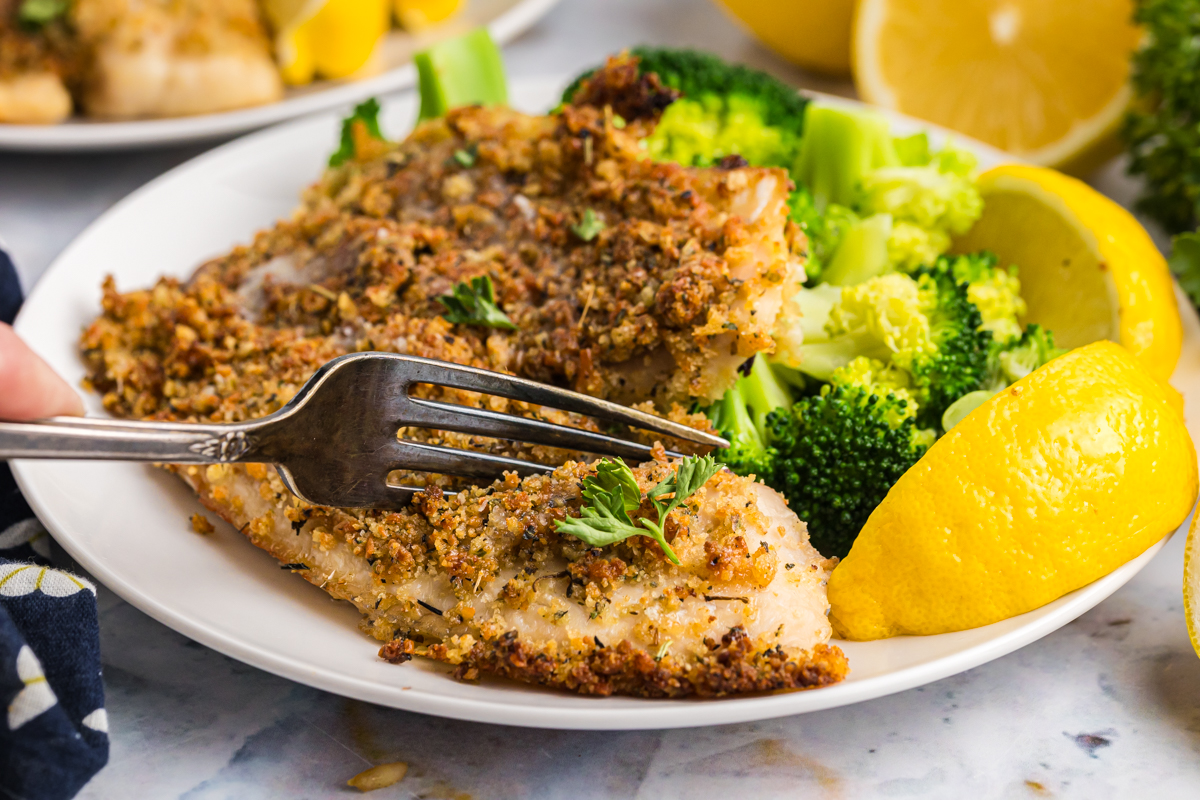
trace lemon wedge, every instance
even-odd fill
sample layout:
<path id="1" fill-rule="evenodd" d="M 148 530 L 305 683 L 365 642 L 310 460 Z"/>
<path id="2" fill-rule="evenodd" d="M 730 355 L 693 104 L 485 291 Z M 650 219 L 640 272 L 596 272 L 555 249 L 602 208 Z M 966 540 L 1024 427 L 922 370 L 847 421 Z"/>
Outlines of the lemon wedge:
<path id="1" fill-rule="evenodd" d="M 303 85 L 317 78 L 338 79 L 350 76 L 366 65 L 380 40 L 389 27 L 390 11 L 388 0 L 264 0 L 264 9 L 275 33 L 277 58 L 284 81 L 292 85 Z"/>
<path id="2" fill-rule="evenodd" d="M 1196 451 L 1169 389 L 1149 375 L 1126 350 L 1110 342 L 1096 342 L 1055 359 L 983 403 L 947 432 L 893 487 L 871 516 L 827 585 L 835 633 L 856 641 L 906 634 L 935 634 L 977 627 L 1030 611 L 1107 574 L 1171 532 L 1186 518 L 1197 495 Z"/>
<path id="3" fill-rule="evenodd" d="M 1120 206 L 1082 182 L 1050 169 L 1021 165 L 1004 165 L 981 174 L 977 184 L 985 205 L 982 215 L 970 231 L 954 242 L 954 252 L 993 251 L 1004 264 L 1015 264 L 1019 270 L 1021 293 L 1029 308 L 1024 321 L 1042 324 L 1054 333 L 1057 346 L 1070 349 L 1103 339 L 1119 342 L 1132 352 L 1153 376 L 1164 381 L 1172 375 L 1181 350 L 1182 330 L 1171 276 L 1166 262 L 1141 224 Z"/>
<path id="4" fill-rule="evenodd" d="M 1195 651 L 1200 655 L 1200 535 L 1197 531 L 1200 514 L 1195 514 L 1190 527 L 1185 546 L 1183 594 L 1185 615 L 1190 640 Z"/>
<path id="5" fill-rule="evenodd" d="M 394 13 L 401 26 L 409 31 L 420 31 L 449 19 L 457 13 L 463 4 L 462 0 L 394 0 Z"/>
<path id="6" fill-rule="evenodd" d="M 1038 164 L 1083 172 L 1121 149 L 1115 133 L 1132 96 L 1129 80 L 1129 58 L 1141 35 L 1132 22 L 1133 0 L 1089 0 L 1085 2 L 1047 2 L 1043 0 L 861 0 L 853 31 L 853 64 L 857 88 L 864 100 L 952 128 Z"/>

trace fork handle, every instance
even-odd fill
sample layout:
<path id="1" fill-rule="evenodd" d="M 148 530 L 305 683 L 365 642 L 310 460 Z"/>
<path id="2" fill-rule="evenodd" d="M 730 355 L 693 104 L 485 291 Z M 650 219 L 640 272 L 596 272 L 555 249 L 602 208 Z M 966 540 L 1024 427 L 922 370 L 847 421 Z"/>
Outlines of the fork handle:
<path id="1" fill-rule="evenodd" d="M 253 439 L 244 425 L 199 425 L 153 422 L 106 420 L 71 417 L 58 417 L 32 422 L 0 422 L 0 459 L 91 459 L 198 464 L 253 460 Z"/>

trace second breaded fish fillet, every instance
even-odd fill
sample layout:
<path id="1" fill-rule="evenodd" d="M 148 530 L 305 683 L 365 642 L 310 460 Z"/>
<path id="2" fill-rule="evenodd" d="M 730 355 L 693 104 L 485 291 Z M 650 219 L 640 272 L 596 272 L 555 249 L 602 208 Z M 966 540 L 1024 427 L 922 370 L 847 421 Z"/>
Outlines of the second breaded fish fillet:
<path id="1" fill-rule="evenodd" d="M 418 497 L 411 509 L 392 513 L 315 508 L 291 496 L 274 472 L 260 465 L 178 468 L 206 505 L 243 531 L 251 541 L 336 598 L 350 601 L 364 614 L 363 629 L 385 643 L 380 655 L 400 663 L 415 653 L 457 665 L 463 678 L 489 673 L 582 693 L 677 697 L 816 687 L 839 681 L 847 672 L 842 651 L 827 644 L 831 631 L 824 585 L 831 565 L 809 544 L 806 529 L 773 489 L 723 470 L 669 516 L 665 531 L 682 565 L 671 565 L 654 541 L 640 536 L 600 549 L 556 531 L 555 521 L 578 515 L 581 481 L 593 468 L 570 462 L 551 475 L 518 479 L 513 474 L 489 487 L 471 489 L 447 499 L 435 488 Z M 644 492 L 672 473 L 677 465 L 662 459 L 634 470 Z"/>

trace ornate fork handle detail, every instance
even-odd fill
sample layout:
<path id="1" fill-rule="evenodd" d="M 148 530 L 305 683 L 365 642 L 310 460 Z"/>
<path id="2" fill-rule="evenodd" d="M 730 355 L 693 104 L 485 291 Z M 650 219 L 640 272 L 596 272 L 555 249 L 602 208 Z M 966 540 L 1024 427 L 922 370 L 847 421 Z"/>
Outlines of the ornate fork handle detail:
<path id="1" fill-rule="evenodd" d="M 225 463 L 242 460 L 252 455 L 257 440 L 241 426 L 184 424 L 81 418 L 54 418 L 24 423 L 0 422 L 0 458 L 102 459 L 178 463 Z"/>
<path id="2" fill-rule="evenodd" d="M 201 442 L 196 442 L 188 446 L 188 450 L 207 459 L 215 460 L 221 463 L 226 463 L 240 460 L 253 447 L 253 438 L 247 435 L 243 430 L 228 432 L 219 437 L 211 438 Z"/>

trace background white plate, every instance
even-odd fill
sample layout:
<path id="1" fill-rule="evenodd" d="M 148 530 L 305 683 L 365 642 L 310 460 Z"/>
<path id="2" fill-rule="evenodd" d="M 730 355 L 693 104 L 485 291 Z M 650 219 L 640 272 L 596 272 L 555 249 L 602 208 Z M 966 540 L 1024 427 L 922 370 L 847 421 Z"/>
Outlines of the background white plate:
<path id="1" fill-rule="evenodd" d="M 312 113 L 340 108 L 373 96 L 384 95 L 416 85 L 416 68 L 410 63 L 412 55 L 437 40 L 486 24 L 494 40 L 502 45 L 522 33 L 556 5 L 559 0 L 470 0 L 455 18 L 418 35 L 396 30 L 389 33 L 377 52 L 380 73 L 357 80 L 319 81 L 309 86 L 286 89 L 284 99 L 274 103 L 226 112 L 186 117 L 110 122 L 89 120 L 78 115 L 59 125 L 24 125 L 0 124 L 0 150 L 21 151 L 96 151 L 186 143 L 233 135 Z"/>
<path id="2" fill-rule="evenodd" d="M 966 670 L 1017 649 L 1071 621 L 1125 584 L 1161 547 L 1161 543 L 1108 576 L 1033 612 L 982 628 L 950 634 L 839 644 L 850 658 L 851 677 L 842 684 L 807 692 L 705 701 L 673 701 L 582 697 L 491 680 L 478 685 L 455 682 L 443 667 L 420 659 L 398 668 L 376 658 L 378 643 L 357 631 L 358 612 L 290 574 L 224 523 L 207 538 L 191 532 L 188 518 L 202 507 L 175 477 L 137 464 L 21 461 L 12 467 L 31 505 L 65 549 L 106 586 L 157 620 L 219 651 L 269 671 L 328 691 L 399 708 L 483 722 L 554 728 L 621 729 L 698 726 L 769 718 L 845 705 L 914 687 Z M 112 208 L 68 247 L 38 283 L 16 323 L 17 330 L 60 372 L 76 383 L 85 374 L 76 350 L 78 333 L 98 312 L 99 284 L 111 272 L 122 290 L 148 286 L 161 274 L 187 276 L 205 259 L 223 253 L 294 208 L 301 188 L 317 176 L 335 145 L 340 121 L 328 114 L 254 134 L 216 149 L 162 176 Z M 1187 392 L 1189 418 L 1200 419 L 1200 321 L 1184 302 L 1185 344 L 1174 385 Z M 534 112 L 554 105 L 565 79 L 513 83 L 513 105 Z M 382 127 L 394 137 L 405 133 L 415 115 L 415 100 L 410 93 L 385 105 Z M 924 124 L 892 114 L 897 133 L 928 129 L 936 146 L 946 137 Z M 976 151 L 984 168 L 1004 160 L 1001 153 L 957 138 Z M 86 400 L 92 413 L 101 410 L 93 395 Z"/>

